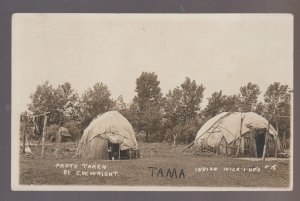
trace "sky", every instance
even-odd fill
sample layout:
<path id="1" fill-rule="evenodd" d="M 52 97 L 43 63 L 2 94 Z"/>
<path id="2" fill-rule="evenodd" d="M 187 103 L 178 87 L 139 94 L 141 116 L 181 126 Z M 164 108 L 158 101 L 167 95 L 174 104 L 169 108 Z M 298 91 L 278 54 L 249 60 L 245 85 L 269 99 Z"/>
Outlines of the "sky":
<path id="1" fill-rule="evenodd" d="M 239 88 L 250 82 L 258 84 L 262 92 L 261 98 L 268 86 L 276 81 L 288 85 L 293 89 L 293 16 L 288 14 L 13 14 L 12 29 L 12 107 L 20 111 L 25 111 L 30 100 L 30 94 L 34 92 L 38 84 L 42 84 L 47 80 L 54 86 L 69 82 L 80 95 L 87 89 L 92 87 L 97 82 L 102 82 L 108 86 L 114 99 L 121 95 L 128 104 L 135 95 L 135 81 L 143 71 L 156 73 L 160 82 L 160 86 L 164 94 L 184 82 L 185 77 L 189 77 L 205 87 L 204 100 L 201 106 L 203 108 L 207 102 L 207 98 L 214 92 L 222 90 L 225 95 L 239 94 Z"/>

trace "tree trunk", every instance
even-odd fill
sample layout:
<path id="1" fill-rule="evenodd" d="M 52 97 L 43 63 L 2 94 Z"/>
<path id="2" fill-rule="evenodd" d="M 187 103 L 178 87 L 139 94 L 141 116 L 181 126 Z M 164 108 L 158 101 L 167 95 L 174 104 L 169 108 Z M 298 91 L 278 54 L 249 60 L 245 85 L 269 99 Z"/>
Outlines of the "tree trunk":
<path id="1" fill-rule="evenodd" d="M 175 135 L 173 135 L 173 144 L 175 147 L 176 144 L 177 134 Z"/>

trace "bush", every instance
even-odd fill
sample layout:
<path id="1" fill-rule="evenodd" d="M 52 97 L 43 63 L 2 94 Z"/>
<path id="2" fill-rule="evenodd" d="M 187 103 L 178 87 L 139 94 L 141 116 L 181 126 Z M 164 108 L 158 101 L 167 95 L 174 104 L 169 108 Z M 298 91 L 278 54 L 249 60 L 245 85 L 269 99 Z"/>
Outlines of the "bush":
<path id="1" fill-rule="evenodd" d="M 58 130 L 60 127 L 60 126 L 56 124 L 51 124 L 53 125 L 47 126 L 45 128 L 45 138 L 52 142 L 55 138 L 56 140 L 56 137 Z"/>
<path id="2" fill-rule="evenodd" d="M 146 142 L 146 134 L 143 132 L 137 132 L 136 134 L 136 138 L 138 143 L 142 142 Z"/>
<path id="3" fill-rule="evenodd" d="M 66 123 L 62 126 L 68 129 L 68 131 L 72 137 L 73 137 L 75 141 L 78 141 L 81 137 L 81 131 L 78 127 L 76 122 L 74 121 L 70 121 Z"/>
<path id="4" fill-rule="evenodd" d="M 190 122 L 186 124 L 185 124 L 182 129 L 182 134 L 179 139 L 180 142 L 185 142 L 183 143 L 188 144 L 190 143 L 194 140 L 199 129 L 197 124 L 194 122 Z"/>
<path id="5" fill-rule="evenodd" d="M 177 135 L 176 140 L 176 144 L 188 144 L 192 142 L 195 138 L 197 133 L 201 126 L 200 125 L 195 119 L 194 121 L 192 121 L 184 123 L 180 123 L 173 127 L 168 129 L 166 129 L 166 132 L 164 140 L 170 143 L 173 143 L 174 141 L 174 135 L 178 134 Z"/>

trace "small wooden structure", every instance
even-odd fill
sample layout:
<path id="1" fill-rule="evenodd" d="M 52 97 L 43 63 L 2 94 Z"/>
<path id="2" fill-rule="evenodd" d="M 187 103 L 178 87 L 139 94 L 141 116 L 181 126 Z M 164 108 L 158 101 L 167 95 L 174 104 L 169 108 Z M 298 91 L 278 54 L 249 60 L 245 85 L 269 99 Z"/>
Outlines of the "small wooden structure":
<path id="1" fill-rule="evenodd" d="M 22 153 L 26 155 L 31 155 L 32 153 L 30 148 L 30 144 L 28 138 L 29 138 L 31 129 L 30 120 L 29 116 L 25 115 L 21 115 L 21 129 L 22 143 Z"/>
<path id="2" fill-rule="evenodd" d="M 47 113 L 42 114 L 44 115 L 44 122 L 43 126 L 42 141 L 42 148 L 41 157 L 44 157 L 45 143 L 45 127 L 47 123 Z"/>
<path id="3" fill-rule="evenodd" d="M 22 148 L 22 153 L 27 154 L 32 154 L 30 148 L 30 143 L 28 139 L 28 130 L 31 130 L 31 127 L 30 122 L 33 122 L 36 117 L 44 116 L 43 129 L 42 135 L 39 140 L 38 145 L 39 145 L 42 140 L 42 146 L 41 157 L 45 156 L 44 155 L 45 145 L 45 127 L 47 123 L 47 114 L 51 113 L 49 112 L 45 112 L 45 113 L 37 115 L 29 116 L 31 115 L 21 115 L 21 120 L 23 136 L 22 143 L 23 141 Z"/>

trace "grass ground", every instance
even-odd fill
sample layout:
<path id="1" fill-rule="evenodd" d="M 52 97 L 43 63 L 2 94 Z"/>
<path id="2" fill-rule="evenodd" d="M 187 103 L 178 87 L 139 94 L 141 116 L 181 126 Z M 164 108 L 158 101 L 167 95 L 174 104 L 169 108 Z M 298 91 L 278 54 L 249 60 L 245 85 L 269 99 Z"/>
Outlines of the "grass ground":
<path id="1" fill-rule="evenodd" d="M 44 159 L 40 157 L 41 147 L 33 146 L 31 151 L 35 154 L 27 157 L 21 154 L 20 161 L 20 184 L 59 185 L 73 184 L 74 185 L 153 185 L 217 187 L 288 187 L 289 183 L 289 160 L 254 161 L 248 160 L 243 160 L 230 157 L 202 155 L 194 155 L 190 153 L 180 153 L 184 146 L 180 145 L 174 147 L 169 144 L 154 143 L 148 144 L 145 143 L 139 144 L 142 158 L 134 160 L 111 161 L 91 160 L 85 160 L 72 157 L 75 155 L 77 143 L 63 143 L 58 154 L 54 156 L 55 144 L 50 144 L 46 146 Z M 88 174 L 98 172 L 116 174 L 112 176 L 102 176 L 96 175 L 82 176 L 82 170 Z M 94 169 L 94 166 L 84 168 L 82 164 L 99 165 L 105 165 L 107 168 Z M 68 164 L 77 165 L 77 168 L 61 167 L 62 165 L 66 166 Z M 217 171 L 202 171 L 204 167 L 210 170 L 217 167 Z M 170 168 L 173 177 L 166 173 Z M 232 168 L 231 171 L 225 171 L 224 168 Z M 69 171 L 69 175 L 64 175 L 64 171 Z M 177 178 L 175 176 L 174 168 L 176 170 Z M 156 169 L 148 167 L 155 167 Z"/>

